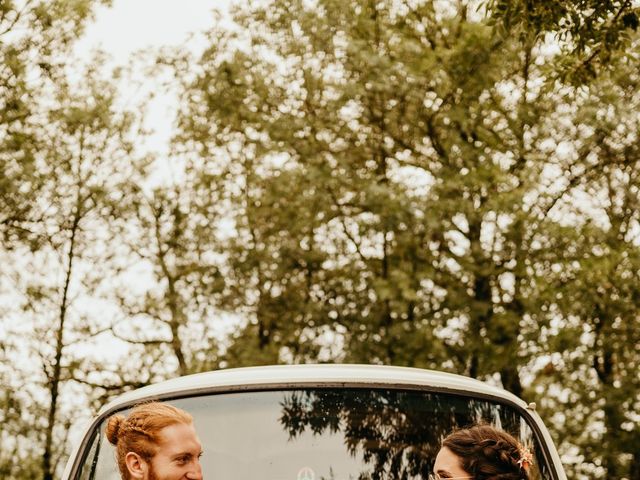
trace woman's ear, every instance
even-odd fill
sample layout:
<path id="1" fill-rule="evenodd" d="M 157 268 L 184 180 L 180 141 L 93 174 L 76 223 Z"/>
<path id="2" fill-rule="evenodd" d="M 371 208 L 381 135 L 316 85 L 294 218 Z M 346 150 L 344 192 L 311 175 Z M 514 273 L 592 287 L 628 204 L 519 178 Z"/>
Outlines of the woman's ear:
<path id="1" fill-rule="evenodd" d="M 125 457 L 125 462 L 130 475 L 131 479 L 137 480 L 141 480 L 146 478 L 146 474 L 148 469 L 148 464 L 141 456 L 136 453 L 132 452 L 128 452 Z"/>

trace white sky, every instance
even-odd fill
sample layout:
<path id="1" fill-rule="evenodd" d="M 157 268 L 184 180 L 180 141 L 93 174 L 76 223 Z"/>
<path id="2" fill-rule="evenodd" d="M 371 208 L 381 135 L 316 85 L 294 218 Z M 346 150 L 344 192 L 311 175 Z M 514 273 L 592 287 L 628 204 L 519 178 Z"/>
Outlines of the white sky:
<path id="1" fill-rule="evenodd" d="M 197 52 L 206 46 L 202 38 L 191 38 L 192 34 L 204 32 L 214 25 L 214 9 L 226 13 L 232 0 L 114 0 L 112 7 L 101 7 L 97 9 L 95 21 L 87 25 L 85 33 L 76 46 L 75 52 L 80 58 L 88 60 L 96 49 L 104 50 L 110 57 L 112 66 L 126 66 L 134 53 L 164 47 L 183 46 Z M 175 102 L 172 97 L 159 96 L 150 104 L 145 120 L 145 126 L 153 130 L 153 134 L 140 147 L 147 151 L 157 152 L 162 160 L 167 162 L 168 141 L 171 136 L 174 117 Z M 144 92 L 136 92 L 132 86 L 131 92 L 123 91 L 124 98 L 132 98 L 137 95 L 142 96 Z M 153 79 L 145 85 L 145 90 L 154 90 Z M 168 164 L 163 170 L 166 177 L 171 175 Z"/>
<path id="2" fill-rule="evenodd" d="M 190 33 L 205 30 L 210 26 L 213 18 L 212 12 L 213 8 L 225 8 L 229 4 L 229 0 L 114 0 L 112 8 L 100 7 L 97 12 L 96 21 L 88 26 L 78 49 L 79 53 L 87 53 L 93 48 L 100 47 L 113 56 L 116 63 L 121 64 L 126 63 L 130 55 L 137 50 L 168 45 L 178 45 L 186 41 Z"/>

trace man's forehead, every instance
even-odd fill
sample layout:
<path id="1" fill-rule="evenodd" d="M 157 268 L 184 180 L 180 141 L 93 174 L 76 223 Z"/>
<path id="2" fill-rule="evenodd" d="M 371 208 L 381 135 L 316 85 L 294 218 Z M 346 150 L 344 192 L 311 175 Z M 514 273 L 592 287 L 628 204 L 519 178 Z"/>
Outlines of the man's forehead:
<path id="1" fill-rule="evenodd" d="M 193 424 L 178 423 L 162 428 L 159 433 L 159 446 L 167 450 L 169 454 L 184 451 L 199 450 L 201 445 Z"/>

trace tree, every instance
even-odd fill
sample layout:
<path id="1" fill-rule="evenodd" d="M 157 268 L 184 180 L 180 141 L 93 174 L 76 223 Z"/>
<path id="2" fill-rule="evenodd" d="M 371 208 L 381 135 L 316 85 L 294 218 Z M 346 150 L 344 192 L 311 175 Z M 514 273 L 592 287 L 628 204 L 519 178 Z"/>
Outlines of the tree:
<path id="1" fill-rule="evenodd" d="M 40 146 L 34 160 L 46 181 L 41 187 L 35 203 L 44 216 L 33 232 L 47 241 L 39 250 L 29 257 L 21 279 L 24 295 L 24 316 L 32 318 L 35 334 L 31 345 L 41 362 L 42 386 L 47 395 L 44 418 L 37 420 L 43 451 L 41 472 L 44 479 L 52 479 L 66 447 L 65 437 L 72 420 L 61 418 L 63 387 L 71 378 L 77 362 L 72 351 L 96 333 L 101 320 L 81 315 L 82 310 L 75 307 L 77 300 L 97 285 L 91 272 L 103 257 L 98 248 L 105 225 L 105 210 L 112 186 L 120 176 L 126 176 L 131 148 L 127 135 L 132 123 L 131 114 L 115 112 L 116 91 L 114 86 L 100 79 L 100 67 L 92 66 L 85 73 L 82 86 L 76 86 L 60 78 L 47 118 L 40 132 Z M 44 268 L 48 275 L 41 275 Z"/>
<path id="2" fill-rule="evenodd" d="M 612 129 L 583 119 L 585 97 L 596 110 L 611 102 L 565 74 L 567 55 L 548 55 L 543 32 L 561 29 L 560 16 L 540 27 L 524 17 L 521 35 L 508 36 L 497 23 L 499 2 L 492 2 L 488 19 L 467 2 L 435 6 L 433 2 L 272 2 L 265 6 L 236 10 L 237 31 L 211 30 L 210 45 L 193 70 L 187 70 L 179 135 L 180 145 L 202 160 L 202 168 L 217 172 L 215 190 L 226 194 L 236 242 L 230 243 L 231 279 L 239 302 L 248 307 L 249 322 L 230 349 L 233 361 L 300 361 L 317 358 L 326 337 L 345 346 L 330 359 L 444 368 L 480 378 L 492 378 L 520 396 L 535 398 L 524 377 L 548 351 L 542 339 L 560 323 L 561 338 L 574 332 L 562 299 L 579 297 L 563 268 L 593 257 L 579 245 L 600 232 L 581 227 L 589 216 L 583 209 L 563 218 L 578 185 L 607 179 L 607 152 L 593 151 Z M 612 94 L 629 115 L 633 85 Z M 602 44 L 594 30 L 582 37 L 589 55 Z M 580 364 L 603 363 L 603 349 L 592 351 Z M 558 434 L 569 446 L 575 432 L 558 425 Z M 614 57 L 598 57 L 605 70 L 615 68 Z M 628 5 L 619 5 L 612 15 L 624 15 Z M 614 402 L 617 416 L 626 406 Z M 252 356 L 241 355 L 247 344 Z"/>
<path id="3" fill-rule="evenodd" d="M 516 34 L 526 41 L 532 37 L 542 37 L 550 33 L 563 50 L 563 59 L 557 65 L 556 71 L 558 75 L 576 84 L 581 84 L 594 79 L 599 71 L 611 68 L 611 55 L 630 48 L 630 39 L 637 30 L 640 23 L 640 9 L 637 4 L 630 0 L 614 0 L 596 1 L 569 0 L 554 2 L 531 2 L 520 0 L 490 0 L 484 3 L 491 20 L 501 27 L 506 35 Z"/>
<path id="4" fill-rule="evenodd" d="M 601 469 L 609 479 L 638 478 L 637 464 L 640 447 L 637 425 L 640 385 L 637 373 L 639 358 L 635 347 L 639 341 L 640 324 L 636 306 L 640 294 L 638 278 L 640 256 L 638 230 L 639 223 L 640 159 L 636 138 L 640 127 L 636 113 L 638 106 L 638 57 L 634 54 L 618 55 L 611 72 L 602 76 L 577 98 L 576 124 L 579 132 L 590 131 L 597 140 L 588 142 L 588 161 L 577 167 L 583 170 L 570 185 L 571 196 L 588 195 L 591 200 L 590 209 L 582 202 L 564 206 L 564 215 L 580 218 L 568 256 L 557 279 L 558 303 L 565 324 L 550 342 L 551 360 L 539 373 L 540 397 L 551 417 L 564 425 L 566 448 L 578 446 L 581 462 L 575 467 L 578 472 L 592 476 Z M 559 395 L 553 393 L 553 384 L 561 384 L 564 391 Z"/>
<path id="5" fill-rule="evenodd" d="M 275 2 L 267 9 L 238 16 L 237 21 L 253 34 L 251 53 L 228 45 L 239 39 L 219 38 L 201 60 L 202 75 L 189 87 L 182 128 L 184 138 L 197 143 L 208 165 L 224 162 L 230 203 L 240 206 L 234 219 L 242 252 L 234 252 L 236 284 L 246 289 L 244 298 L 254 299 L 257 333 L 267 345 L 277 336 L 285 349 L 328 331 L 345 338 L 348 360 L 433 366 L 441 365 L 479 377 L 499 370 L 506 386 L 518 393 L 522 391 L 516 370 L 526 352 L 518 350 L 521 320 L 536 328 L 535 302 L 540 284 L 525 274 L 531 244 L 549 228 L 522 200 L 537 185 L 546 164 L 533 146 L 545 133 L 544 118 L 552 112 L 549 92 L 532 87 L 531 80 L 540 76 L 530 46 L 523 52 L 477 20 L 467 21 L 467 7 L 438 13 L 428 1 L 396 13 L 391 5 L 356 2 L 346 10 L 329 1 L 307 8 L 303 3 Z M 465 327 L 475 333 L 462 339 L 446 339 L 437 331 L 453 328 L 458 336 Z M 408 174 L 421 183 L 415 186 L 405 180 Z M 287 70 L 277 69 L 277 61 L 288 64 Z"/>
<path id="6" fill-rule="evenodd" d="M 516 432 L 520 420 L 516 412 L 482 401 L 446 398 L 439 394 L 382 390 L 360 390 L 355 394 L 347 389 L 335 390 L 317 390 L 295 391 L 285 397 L 282 403 L 282 413 L 279 420 L 292 441 L 306 431 L 315 434 L 332 433 L 343 437 L 346 449 L 353 457 L 362 458 L 364 468 L 357 478 L 363 480 L 428 478 L 433 470 L 434 461 L 444 437 L 454 429 L 463 427 L 471 422 L 496 423 L 507 431 Z M 520 439 L 524 442 L 531 441 L 527 434 Z"/>
<path id="7" fill-rule="evenodd" d="M 114 292 L 124 318 L 122 327 L 115 326 L 111 329 L 117 337 L 134 346 L 138 346 L 149 355 L 146 369 L 156 375 L 181 375 L 217 368 L 218 347 L 215 332 L 223 306 L 219 299 L 225 285 L 218 248 L 218 226 L 210 215 L 215 215 L 216 207 L 214 191 L 199 188 L 188 180 L 172 185 L 144 187 L 145 173 L 129 178 L 118 187 L 124 194 L 112 213 L 116 219 L 115 237 L 127 248 L 120 251 L 124 262 L 147 271 L 147 285 L 139 291 L 132 290 L 130 277 L 122 274 L 123 284 Z M 188 168 L 185 175 L 192 175 Z"/>
<path id="8" fill-rule="evenodd" d="M 498 382 L 516 394 L 540 402 L 568 459 L 582 448 L 580 464 L 569 464 L 577 477 L 638 478 L 638 325 L 638 137 L 637 10 L 632 2 L 404 1 L 271 0 L 262 5 L 240 5 L 233 13 L 237 29 L 217 25 L 210 31 L 209 48 L 198 58 L 161 55 L 157 64 L 174 66 L 181 94 L 175 140 L 169 157 L 139 157 L 129 136 L 135 119 L 117 101 L 117 88 L 98 66 L 90 67 L 83 85 L 73 85 L 59 59 L 95 4 L 79 0 L 72 2 L 4 2 L 1 8 L 0 139 L 0 240 L 24 297 L 17 309 L 37 327 L 30 345 L 42 365 L 40 385 L 46 401 L 29 403 L 6 388 L 0 401 L 7 423 L 0 440 L 17 435 L 11 449 L 30 441 L 23 425 L 31 423 L 44 452 L 41 463 L 27 450 L 21 470 L 0 464 L 7 476 L 54 476 L 72 410 L 63 400 L 81 392 L 99 405 L 113 393 L 171 376 L 227 366 L 325 360 L 433 367 Z M 102 365 L 88 348 L 102 338 L 117 338 L 138 363 L 135 373 L 124 362 Z M 85 304 L 99 301 L 111 312 L 96 319 Z M 240 326 L 220 342 L 225 325 Z M 8 356 L 14 355 L 11 341 L 2 342 Z"/>
<path id="9" fill-rule="evenodd" d="M 0 475 L 6 479 L 34 478 L 40 475 L 40 453 L 38 449 L 38 437 L 30 427 L 31 415 L 41 415 L 42 411 L 31 411 L 26 392 L 28 388 L 28 377 L 11 368 L 13 357 L 12 352 L 17 346 L 11 344 L 10 339 L 5 338 L 0 348 L 0 444 Z"/>
<path id="10" fill-rule="evenodd" d="M 42 102 L 46 101 L 47 93 L 43 91 L 52 80 L 63 75 L 64 64 L 61 60 L 70 50 L 73 41 L 82 33 L 85 22 L 90 18 L 96 5 L 111 3 L 107 1 L 79 0 L 70 1 L 58 0 L 5 0 L 0 7 L 0 139 L 0 240 L 3 247 L 10 246 L 20 240 L 27 239 L 35 244 L 42 240 L 33 233 L 34 224 L 41 220 L 43 215 L 35 201 L 44 180 L 37 164 L 37 152 L 41 147 L 38 129 L 44 111 Z"/>

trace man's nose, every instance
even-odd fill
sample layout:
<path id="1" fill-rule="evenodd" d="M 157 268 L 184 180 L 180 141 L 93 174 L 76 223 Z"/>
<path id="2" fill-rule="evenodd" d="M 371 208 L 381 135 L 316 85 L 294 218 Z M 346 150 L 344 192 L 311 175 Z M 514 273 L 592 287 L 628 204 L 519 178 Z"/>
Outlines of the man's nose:
<path id="1" fill-rule="evenodd" d="M 199 461 L 196 461 L 192 466 L 192 467 L 186 476 L 188 480 L 202 480 L 203 476 L 202 475 L 202 470 L 201 465 Z"/>

